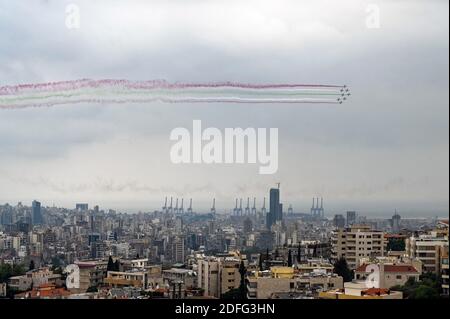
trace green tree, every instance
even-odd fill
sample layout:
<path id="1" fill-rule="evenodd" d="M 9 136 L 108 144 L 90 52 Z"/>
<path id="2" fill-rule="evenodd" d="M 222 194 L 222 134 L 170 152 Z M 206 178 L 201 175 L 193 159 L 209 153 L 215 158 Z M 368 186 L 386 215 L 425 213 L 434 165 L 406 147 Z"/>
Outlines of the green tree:
<path id="1" fill-rule="evenodd" d="M 114 264 L 114 271 L 120 271 L 120 264 L 119 259 L 116 259 L 115 263 Z"/>
<path id="2" fill-rule="evenodd" d="M 387 244 L 387 250 L 390 251 L 404 251 L 406 246 L 404 239 L 400 238 L 390 238 Z"/>
<path id="3" fill-rule="evenodd" d="M 9 278 L 13 276 L 17 276 L 25 274 L 25 267 L 21 264 L 17 264 L 12 266 L 9 264 L 0 264 L 0 283 L 7 282 Z"/>
<path id="4" fill-rule="evenodd" d="M 300 263 L 301 261 L 301 247 L 299 243 L 297 254 L 297 262 Z"/>
<path id="5" fill-rule="evenodd" d="M 344 282 L 348 282 L 352 281 L 354 277 L 353 272 L 348 266 L 348 264 L 345 258 L 341 257 L 334 265 L 334 273 L 338 274 L 339 276 L 343 277 Z"/>
<path id="6" fill-rule="evenodd" d="M 31 260 L 29 266 L 29 270 L 34 270 L 35 269 L 35 265 L 34 260 Z"/>
<path id="7" fill-rule="evenodd" d="M 441 282 L 437 275 L 430 273 L 424 273 L 417 282 L 413 277 L 409 278 L 405 285 L 392 287 L 391 290 L 403 292 L 403 297 L 406 299 L 436 299 L 440 298 L 441 292 Z"/>
<path id="8" fill-rule="evenodd" d="M 87 293 L 92 292 L 98 292 L 98 288 L 95 286 L 90 286 L 86 291 Z"/>
<path id="9" fill-rule="evenodd" d="M 246 277 L 247 270 L 242 260 L 239 268 L 239 272 L 241 276 L 240 286 L 238 288 L 232 289 L 222 295 L 223 300 L 224 299 L 237 299 L 241 300 L 243 299 L 247 299 L 247 288 L 245 280 L 245 275 Z"/>

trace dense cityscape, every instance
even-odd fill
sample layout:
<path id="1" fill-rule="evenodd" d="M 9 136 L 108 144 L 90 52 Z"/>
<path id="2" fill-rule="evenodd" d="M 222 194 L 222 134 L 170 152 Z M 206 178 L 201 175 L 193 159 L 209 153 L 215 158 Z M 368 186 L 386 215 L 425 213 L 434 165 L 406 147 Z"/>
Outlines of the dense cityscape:
<path id="1" fill-rule="evenodd" d="M 192 199 L 165 198 L 161 208 L 152 212 L 126 213 L 103 209 L 86 203 L 78 203 L 72 208 L 46 207 L 35 199 L 29 207 L 21 203 L 0 205 L 0 298 L 31 299 L 189 299 L 213 298 L 234 299 L 395 299 L 444 298 L 449 296 L 448 275 L 448 219 L 401 217 L 395 210 L 391 219 L 372 219 L 355 211 L 348 211 L 341 214 L 325 214 L 324 198 L 314 198 L 309 213 L 297 213 L 291 205 L 286 209 L 283 205 L 280 186 L 270 189 L 260 208 L 256 206 L 256 198 L 238 198 L 230 213 L 218 214 L 214 198 L 209 212 L 196 212 Z M 374 266 L 378 278 L 372 280 Z"/>

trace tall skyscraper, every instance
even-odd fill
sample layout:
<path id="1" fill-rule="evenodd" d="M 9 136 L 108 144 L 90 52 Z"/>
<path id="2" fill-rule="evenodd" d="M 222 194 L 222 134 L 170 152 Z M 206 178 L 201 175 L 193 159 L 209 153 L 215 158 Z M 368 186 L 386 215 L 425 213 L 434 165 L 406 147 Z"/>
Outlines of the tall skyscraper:
<path id="1" fill-rule="evenodd" d="M 344 228 L 345 226 L 346 221 L 344 216 L 340 214 L 338 214 L 334 216 L 333 223 L 336 228 Z"/>
<path id="2" fill-rule="evenodd" d="M 41 209 L 41 203 L 35 200 L 32 203 L 32 221 L 33 225 L 38 225 L 43 223 L 43 219 Z"/>
<path id="3" fill-rule="evenodd" d="M 83 211 L 87 211 L 88 209 L 88 204 L 86 203 L 77 203 L 76 206 L 76 210 Z"/>
<path id="4" fill-rule="evenodd" d="M 270 229 L 272 225 L 276 223 L 277 221 L 281 221 L 283 216 L 282 215 L 282 205 L 280 202 L 280 192 L 279 188 L 274 188 L 270 189 L 270 209 L 267 215 L 267 228 Z"/>

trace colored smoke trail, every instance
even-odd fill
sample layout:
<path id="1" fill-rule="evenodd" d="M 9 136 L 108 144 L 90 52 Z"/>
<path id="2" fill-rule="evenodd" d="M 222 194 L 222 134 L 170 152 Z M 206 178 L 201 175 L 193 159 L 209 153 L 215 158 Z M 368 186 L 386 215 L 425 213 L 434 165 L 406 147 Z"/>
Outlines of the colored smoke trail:
<path id="1" fill-rule="evenodd" d="M 156 102 L 173 103 L 222 103 L 226 102 L 231 103 L 314 103 L 339 104 L 346 100 L 350 94 L 347 86 L 337 85 L 280 84 L 248 84 L 228 82 L 209 83 L 205 84 L 195 83 L 170 83 L 162 80 L 148 81 L 108 80 L 95 80 L 83 79 L 81 80 L 17 85 L 0 87 L 0 109 L 53 106 L 66 104 L 89 103 L 106 103 L 111 104 Z"/>

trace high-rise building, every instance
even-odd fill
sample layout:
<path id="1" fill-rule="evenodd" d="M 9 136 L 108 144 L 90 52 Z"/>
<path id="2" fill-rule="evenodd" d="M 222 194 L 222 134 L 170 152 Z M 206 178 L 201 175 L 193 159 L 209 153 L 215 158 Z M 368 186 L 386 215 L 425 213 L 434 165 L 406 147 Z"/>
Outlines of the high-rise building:
<path id="1" fill-rule="evenodd" d="M 239 271 L 239 267 L 241 260 L 237 256 L 217 257 L 207 256 L 197 261 L 197 287 L 203 289 L 205 296 L 220 298 L 222 294 L 239 287 L 241 277 Z"/>
<path id="2" fill-rule="evenodd" d="M 356 212 L 354 211 L 347 211 L 346 216 L 347 214 L 347 227 L 349 227 L 356 223 Z"/>
<path id="3" fill-rule="evenodd" d="M 243 224 L 243 230 L 245 234 L 248 234 L 252 232 L 253 228 L 253 224 L 250 218 L 247 217 L 244 221 Z"/>
<path id="4" fill-rule="evenodd" d="M 419 259 L 423 264 L 423 272 L 430 272 L 436 274 L 440 274 L 442 269 L 441 255 L 445 254 L 445 246 L 448 251 L 449 240 L 448 237 L 448 226 L 446 232 L 439 230 L 434 230 L 426 234 L 422 234 L 417 237 L 413 236 L 406 239 L 406 251 L 409 257 Z"/>
<path id="5" fill-rule="evenodd" d="M 346 259 L 348 264 L 351 269 L 355 269 L 360 266 L 360 258 L 381 257 L 385 256 L 387 241 L 386 243 L 385 233 L 380 231 L 372 230 L 370 226 L 361 226 L 355 225 L 345 229 L 338 229 L 332 233 L 332 260 L 335 261 L 343 257 Z"/>
<path id="6" fill-rule="evenodd" d="M 177 263 L 184 263 L 185 261 L 185 252 L 184 239 L 180 237 L 176 237 L 172 242 L 171 247 L 171 255 L 172 262 Z"/>
<path id="7" fill-rule="evenodd" d="M 41 203 L 35 200 L 32 203 L 32 221 L 33 225 L 39 225 L 43 223 L 43 219 L 41 209 Z"/>
<path id="8" fill-rule="evenodd" d="M 77 203 L 76 206 L 76 210 L 83 211 L 87 211 L 88 209 L 88 204 L 86 203 Z"/>
<path id="9" fill-rule="evenodd" d="M 274 188 L 270 189 L 270 209 L 267 215 L 267 228 L 270 229 L 272 225 L 276 223 L 277 221 L 281 221 L 283 217 L 282 214 L 282 205 L 280 202 L 280 192 L 279 188 Z"/>
<path id="10" fill-rule="evenodd" d="M 334 227 L 339 228 L 344 228 L 345 226 L 346 221 L 344 216 L 340 214 L 336 214 L 338 215 L 335 215 L 333 221 Z"/>
<path id="11" fill-rule="evenodd" d="M 7 204 L 2 208 L 4 209 L 0 209 L 0 224 L 6 225 L 10 225 L 13 224 L 13 207 Z"/>

